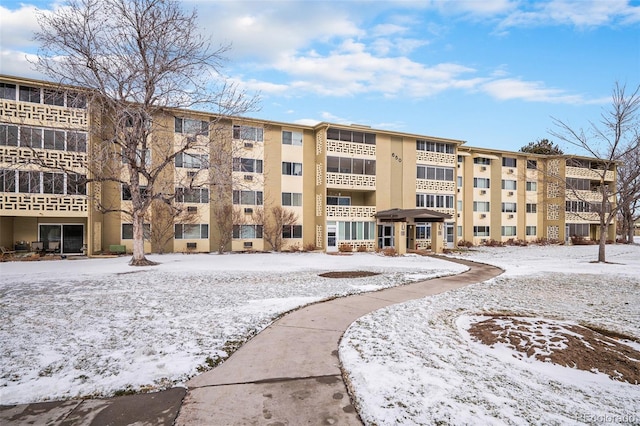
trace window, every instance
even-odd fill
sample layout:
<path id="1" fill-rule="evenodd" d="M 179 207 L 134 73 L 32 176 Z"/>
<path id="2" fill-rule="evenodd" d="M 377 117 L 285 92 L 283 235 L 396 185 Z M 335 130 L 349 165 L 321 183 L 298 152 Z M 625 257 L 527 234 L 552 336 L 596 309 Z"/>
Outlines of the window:
<path id="1" fill-rule="evenodd" d="M 373 240 L 375 237 L 375 222 L 369 222 L 356 221 L 352 222 L 337 222 L 338 228 L 338 239 L 343 241 L 348 240 Z"/>
<path id="2" fill-rule="evenodd" d="M 5 99 L 14 100 L 15 102 L 16 98 L 16 86 L 15 84 L 5 83 L 0 83 L 0 98 Z"/>
<path id="3" fill-rule="evenodd" d="M 206 121 L 197 120 L 193 119 L 176 117 L 174 121 L 175 123 L 175 133 L 195 135 L 209 135 L 209 123 Z"/>
<path id="4" fill-rule="evenodd" d="M 41 176 L 40 172 L 34 171 L 18 171 L 19 184 L 19 188 L 18 192 L 23 193 L 40 193 Z"/>
<path id="5" fill-rule="evenodd" d="M 78 174 L 73 173 L 69 173 L 67 176 L 67 195 L 86 195 L 86 176 Z"/>
<path id="6" fill-rule="evenodd" d="M 19 100 L 25 102 L 41 103 L 40 94 L 40 89 L 35 87 L 23 86 L 21 85 L 19 88 Z"/>
<path id="7" fill-rule="evenodd" d="M 86 108 L 86 97 L 82 94 L 75 92 L 68 92 L 67 95 L 67 107 L 78 108 L 82 109 Z"/>
<path id="8" fill-rule="evenodd" d="M 207 239 L 209 232 L 209 224 L 175 224 L 174 239 Z"/>
<path id="9" fill-rule="evenodd" d="M 526 226 L 526 235 L 529 236 L 533 236 L 537 235 L 537 231 L 536 226 Z"/>
<path id="10" fill-rule="evenodd" d="M 473 229 L 473 235 L 476 236 L 484 236 L 488 237 L 490 234 L 490 227 L 488 226 L 474 226 Z"/>
<path id="11" fill-rule="evenodd" d="M 302 238 L 302 225 L 285 225 L 284 227 L 283 225 L 282 238 L 285 239 L 298 238 Z"/>
<path id="12" fill-rule="evenodd" d="M 572 178 L 567 178 L 566 181 L 567 188 L 569 188 L 575 190 L 591 190 L 591 185 L 590 180 L 586 179 Z"/>
<path id="13" fill-rule="evenodd" d="M 233 190 L 232 196 L 233 204 L 238 205 L 263 205 L 263 191 L 253 191 L 237 190 Z"/>
<path id="14" fill-rule="evenodd" d="M 505 167 L 516 167 L 517 163 L 517 159 L 516 158 L 504 157 L 502 159 L 502 166 Z"/>
<path id="15" fill-rule="evenodd" d="M 463 227 L 459 225 L 458 227 L 457 225 L 457 233 L 458 237 L 462 237 L 463 235 Z"/>
<path id="16" fill-rule="evenodd" d="M 64 194 L 64 174 L 62 173 L 43 172 L 42 176 L 43 186 L 43 193 L 54 194 Z"/>
<path id="17" fill-rule="evenodd" d="M 416 207 L 435 208 L 454 208 L 454 195 L 434 194 L 416 194 Z"/>
<path id="18" fill-rule="evenodd" d="M 8 125 L 4 124 L 0 124 L 0 145 L 13 146 L 18 146 L 18 126 Z"/>
<path id="19" fill-rule="evenodd" d="M 285 206 L 302 206 L 302 193 L 297 193 L 283 192 L 282 195 L 282 205 Z"/>
<path id="20" fill-rule="evenodd" d="M 581 213 L 594 211 L 592 208 L 592 204 L 588 202 L 582 201 L 566 201 L 565 208 L 567 212 Z"/>
<path id="21" fill-rule="evenodd" d="M 463 209 L 463 202 L 462 200 L 458 200 L 457 203 L 457 209 L 460 213 Z"/>
<path id="22" fill-rule="evenodd" d="M 462 187 L 463 185 L 463 180 L 462 176 L 457 176 L 457 187 Z"/>
<path id="23" fill-rule="evenodd" d="M 416 234 L 416 239 L 431 239 L 431 224 L 416 224 L 415 230 Z"/>
<path id="24" fill-rule="evenodd" d="M 83 152 L 87 152 L 87 137 L 86 133 L 78 132 L 67 132 L 67 151 Z"/>
<path id="25" fill-rule="evenodd" d="M 526 191 L 537 191 L 537 182 L 533 181 L 527 181 L 526 184 Z"/>
<path id="26" fill-rule="evenodd" d="M 127 201 L 132 200 L 132 197 L 130 189 L 128 185 L 122 185 L 122 199 L 123 201 Z M 140 190 L 142 195 L 145 196 L 147 191 L 147 187 L 145 186 L 140 186 Z"/>
<path id="27" fill-rule="evenodd" d="M 248 173 L 263 173 L 263 160 L 256 159 L 250 158 L 233 158 L 233 171 L 243 172 Z"/>
<path id="28" fill-rule="evenodd" d="M 474 178 L 474 188 L 490 188 L 490 179 L 488 178 Z"/>
<path id="29" fill-rule="evenodd" d="M 193 203 L 209 203 L 209 190 L 205 188 L 196 188 L 192 189 L 184 188 L 176 188 L 176 202 Z"/>
<path id="30" fill-rule="evenodd" d="M 582 237 L 587 237 L 590 235 L 589 231 L 590 225 L 585 223 L 586 224 L 578 223 L 567 223 L 568 233 L 569 237 L 577 236 Z"/>
<path id="31" fill-rule="evenodd" d="M 20 146 L 26 147 L 39 148 L 43 147 L 43 129 L 28 127 L 25 126 L 20 128 Z"/>
<path id="32" fill-rule="evenodd" d="M 517 188 L 517 181 L 515 180 L 502 180 L 502 189 L 505 190 L 516 190 Z"/>
<path id="33" fill-rule="evenodd" d="M 486 165 L 491 165 L 491 159 L 483 157 L 474 157 L 473 162 L 475 163 L 473 164 Z"/>
<path id="34" fill-rule="evenodd" d="M 535 160 L 527 160 L 527 169 L 537 169 L 537 161 Z"/>
<path id="35" fill-rule="evenodd" d="M 335 205 L 350 206 L 351 204 L 351 197 L 345 196 L 327 196 L 326 200 L 326 204 L 329 205 Z"/>
<path id="36" fill-rule="evenodd" d="M 264 138 L 264 132 L 263 128 L 259 127 L 248 126 L 242 125 L 233 125 L 233 138 L 241 140 L 257 142 L 262 142 Z"/>
<path id="37" fill-rule="evenodd" d="M 204 154 L 198 154 L 178 153 L 175 158 L 175 167 L 191 168 L 200 169 L 204 169 L 208 167 L 208 156 Z"/>
<path id="38" fill-rule="evenodd" d="M 235 239 L 259 239 L 263 238 L 263 225 L 233 225 L 232 237 Z"/>
<path id="39" fill-rule="evenodd" d="M 44 149 L 61 150 L 65 150 L 65 132 L 63 131 L 48 129 L 44 129 Z"/>
<path id="40" fill-rule="evenodd" d="M 282 134 L 282 144 L 287 145 L 302 146 L 303 136 L 302 132 L 283 131 Z"/>
<path id="41" fill-rule="evenodd" d="M 302 165 L 301 163 L 289 162 L 282 162 L 282 174 L 285 175 L 302 176 Z"/>
<path id="42" fill-rule="evenodd" d="M 44 104 L 54 105 L 59 106 L 64 106 L 64 92 L 48 89 L 44 89 Z"/>
<path id="43" fill-rule="evenodd" d="M 527 203 L 526 206 L 526 213 L 537 213 L 537 204 L 533 203 Z"/>
<path id="44" fill-rule="evenodd" d="M 133 239 L 133 224 L 127 223 L 122 223 L 122 239 L 124 240 Z M 146 240 L 150 239 L 151 231 L 151 226 L 147 223 L 143 223 L 143 238 Z"/>
<path id="45" fill-rule="evenodd" d="M 455 149 L 453 144 L 450 144 L 438 142 L 423 140 L 416 140 L 416 149 L 420 151 L 438 152 L 442 153 L 453 154 Z"/>
<path id="46" fill-rule="evenodd" d="M 327 172 L 339 173 L 358 174 L 375 175 L 376 171 L 376 160 L 369 160 L 354 158 L 350 158 L 327 156 Z"/>
<path id="47" fill-rule="evenodd" d="M 516 226 L 502 226 L 501 229 L 501 235 L 504 236 L 516 236 Z"/>
<path id="48" fill-rule="evenodd" d="M 473 211 L 478 212 L 489 212 L 490 210 L 490 202 L 486 202 L 474 201 L 473 204 Z"/>
<path id="49" fill-rule="evenodd" d="M 328 128 L 327 133 L 327 139 L 340 141 L 355 142 L 357 143 L 374 144 L 376 143 L 376 135 L 372 133 L 361 132 L 343 129 L 332 128 Z"/>
<path id="50" fill-rule="evenodd" d="M 506 202 L 507 203 L 502 203 L 502 212 L 507 213 L 516 213 L 517 205 L 516 203 L 512 203 Z"/>
<path id="51" fill-rule="evenodd" d="M 14 170 L 0 169 L 0 192 L 15 192 L 16 186 L 15 187 L 16 171 Z"/>
<path id="52" fill-rule="evenodd" d="M 438 167 L 417 165 L 417 178 L 420 179 L 450 181 L 454 180 L 454 168 Z"/>

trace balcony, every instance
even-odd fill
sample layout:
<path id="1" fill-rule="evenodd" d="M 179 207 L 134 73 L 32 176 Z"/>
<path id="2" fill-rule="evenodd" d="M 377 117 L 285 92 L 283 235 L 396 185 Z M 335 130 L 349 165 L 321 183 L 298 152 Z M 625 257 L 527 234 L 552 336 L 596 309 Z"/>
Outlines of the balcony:
<path id="1" fill-rule="evenodd" d="M 566 169 L 566 177 L 570 177 L 577 178 L 594 180 L 599 181 L 602 175 L 603 170 L 592 169 L 588 168 L 567 166 Z M 613 171 L 606 171 L 604 177 L 606 182 L 610 182 L 614 180 L 615 175 Z"/>
<path id="2" fill-rule="evenodd" d="M 326 172 L 326 183 L 327 187 L 341 189 L 357 189 L 376 190 L 376 175 L 354 174 L 344 173 Z"/>
<path id="3" fill-rule="evenodd" d="M 2 214 L 14 216 L 33 216 L 35 212 L 49 216 L 82 217 L 86 217 L 88 213 L 88 197 L 83 195 L 64 195 L 42 194 L 16 193 L 0 193 L 0 210 Z"/>
<path id="4" fill-rule="evenodd" d="M 63 127 L 76 130 L 83 130 L 87 128 L 88 124 L 88 115 L 87 110 L 36 103 L 24 102 L 2 99 L 0 102 L 0 114 L 6 122 L 23 125 L 29 125 L 55 127 Z"/>
<path id="5" fill-rule="evenodd" d="M 366 156 L 375 157 L 376 153 L 376 144 L 368 144 L 352 142 L 332 140 L 327 140 L 327 145 L 326 149 L 328 154 L 331 153 L 337 153 L 353 155 L 362 155 Z"/>
<path id="6" fill-rule="evenodd" d="M 371 220 L 376 213 L 376 206 L 354 206 L 332 205 L 326 205 L 326 218 L 329 219 L 360 220 L 364 219 Z"/>

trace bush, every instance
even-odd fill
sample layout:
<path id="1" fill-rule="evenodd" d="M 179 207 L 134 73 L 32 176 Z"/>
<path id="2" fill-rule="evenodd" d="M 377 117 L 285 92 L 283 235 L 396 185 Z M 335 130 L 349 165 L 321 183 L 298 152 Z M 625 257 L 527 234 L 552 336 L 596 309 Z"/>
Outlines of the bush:
<path id="1" fill-rule="evenodd" d="M 346 243 L 342 243 L 341 245 L 340 243 L 339 249 L 338 247 L 339 252 L 352 252 L 353 250 L 353 248 L 351 244 Z"/>
<path id="2" fill-rule="evenodd" d="M 457 244 L 458 247 L 464 247 L 469 248 L 473 246 L 474 245 L 471 241 L 459 240 Z"/>
<path id="3" fill-rule="evenodd" d="M 586 238 L 582 236 L 575 236 L 575 235 L 571 237 L 571 241 L 573 245 L 594 245 L 597 243 L 596 242 Z"/>
<path id="4" fill-rule="evenodd" d="M 360 245 L 359 247 L 358 245 L 357 251 L 360 252 L 367 252 L 367 247 L 364 245 Z"/>
<path id="5" fill-rule="evenodd" d="M 528 245 L 527 241 L 523 240 L 517 239 L 510 238 L 512 239 L 510 239 L 506 241 L 506 245 L 515 246 L 526 246 Z"/>
<path id="6" fill-rule="evenodd" d="M 396 252 L 395 248 L 389 247 L 381 250 L 381 251 L 384 256 L 388 256 L 392 257 L 397 256 L 397 250 Z"/>
<path id="7" fill-rule="evenodd" d="M 308 243 L 304 245 L 303 249 L 304 250 L 302 251 L 309 252 L 317 250 L 317 248 L 315 244 L 313 243 Z"/>
<path id="8" fill-rule="evenodd" d="M 489 239 L 484 242 L 484 244 L 485 246 L 490 247 L 504 247 L 504 243 L 503 242 L 492 239 Z"/>

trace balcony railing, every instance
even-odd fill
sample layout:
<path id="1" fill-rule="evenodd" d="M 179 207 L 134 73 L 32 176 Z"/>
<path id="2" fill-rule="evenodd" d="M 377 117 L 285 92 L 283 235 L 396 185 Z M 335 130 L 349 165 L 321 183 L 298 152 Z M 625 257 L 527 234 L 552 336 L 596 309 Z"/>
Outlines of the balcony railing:
<path id="1" fill-rule="evenodd" d="M 376 145 L 372 144 L 357 143 L 351 142 L 331 140 L 327 140 L 326 144 L 327 153 L 340 153 L 354 155 L 362 155 L 371 156 L 375 157 L 376 153 Z"/>
<path id="2" fill-rule="evenodd" d="M 24 125 L 28 125 L 62 127 L 80 130 L 86 129 L 88 124 L 88 115 L 87 110 L 27 102 L 21 102 L 4 99 L 0 100 L 0 115 L 8 122 Z"/>
<path id="3" fill-rule="evenodd" d="M 326 183 L 327 187 L 353 189 L 364 189 L 375 190 L 376 186 L 376 176 L 372 175 L 339 173 L 326 172 Z"/>
<path id="4" fill-rule="evenodd" d="M 0 193 L 0 211 L 13 216 L 31 216 L 36 212 L 52 216 L 60 216 L 87 217 L 88 200 L 87 196 L 81 195 L 61 195 L 39 194 L 17 193 Z"/>
<path id="5" fill-rule="evenodd" d="M 333 219 L 345 219 L 349 220 L 354 219 L 371 219 L 376 213 L 376 207 L 372 206 L 352 206 L 330 205 L 326 205 L 326 217 Z"/>
<path id="6" fill-rule="evenodd" d="M 566 177 L 571 177 L 595 180 L 599 181 L 602 175 L 603 170 L 596 170 L 587 168 L 567 166 L 566 169 Z M 606 171 L 604 177 L 605 181 L 610 182 L 614 180 L 614 171 Z"/>

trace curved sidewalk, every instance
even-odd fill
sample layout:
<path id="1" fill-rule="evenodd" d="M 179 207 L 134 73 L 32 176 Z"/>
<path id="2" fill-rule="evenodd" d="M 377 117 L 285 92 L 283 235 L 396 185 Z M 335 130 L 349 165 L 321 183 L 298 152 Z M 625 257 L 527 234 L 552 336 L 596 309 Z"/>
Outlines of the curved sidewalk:
<path id="1" fill-rule="evenodd" d="M 321 424 L 361 425 L 343 382 L 338 355 L 339 340 L 351 323 L 360 317 L 383 307 L 455 289 L 492 278 L 502 273 L 499 268 L 469 261 L 447 258 L 445 260 L 465 264 L 470 268 L 467 272 L 373 292 L 350 296 L 308 306 L 284 316 L 245 344 L 221 365 L 210 371 L 197 376 L 187 383 L 188 390 L 176 421 L 177 426 L 198 425 L 282 425 Z"/>

